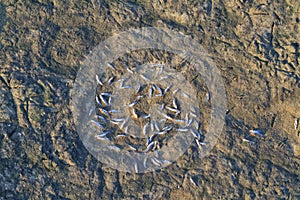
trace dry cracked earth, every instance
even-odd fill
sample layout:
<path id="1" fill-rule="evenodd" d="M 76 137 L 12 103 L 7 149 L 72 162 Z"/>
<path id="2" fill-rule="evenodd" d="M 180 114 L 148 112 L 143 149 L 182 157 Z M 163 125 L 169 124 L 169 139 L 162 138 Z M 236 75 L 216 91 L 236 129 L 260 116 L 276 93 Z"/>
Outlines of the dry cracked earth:
<path id="1" fill-rule="evenodd" d="M 0 199 L 205 199 L 300 199 L 300 125 L 295 126 L 295 120 L 300 117 L 300 52 L 299 48 L 300 34 L 300 4 L 298 0 L 235 0 L 231 1 L 211 0 L 186 1 L 182 0 L 127 1 L 79 0 L 66 1 L 50 0 L 1 0 L 0 7 L 0 181 Z M 132 174 L 112 169 L 101 163 L 88 152 L 77 134 L 70 109 L 72 87 L 84 58 L 100 43 L 111 36 L 132 28 L 150 27 L 165 27 L 190 36 L 206 49 L 220 71 L 226 89 L 227 107 L 225 125 L 216 145 L 207 157 L 199 159 L 197 144 L 193 144 L 174 164 L 160 170 L 143 174 Z M 264 137 L 249 134 L 250 129 L 261 129 Z"/>

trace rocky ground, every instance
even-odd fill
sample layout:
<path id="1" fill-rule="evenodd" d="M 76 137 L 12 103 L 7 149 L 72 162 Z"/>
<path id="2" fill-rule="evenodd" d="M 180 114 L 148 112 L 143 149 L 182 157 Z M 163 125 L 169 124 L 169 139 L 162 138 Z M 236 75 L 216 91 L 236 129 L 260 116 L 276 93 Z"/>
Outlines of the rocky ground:
<path id="1" fill-rule="evenodd" d="M 247 199 L 300 199 L 300 126 L 294 127 L 295 118 L 300 118 L 300 70 L 299 66 L 300 16 L 300 6 L 298 0 L 223 1 L 219 0 L 180 1 L 101 1 L 80 1 L 34 0 L 28 1 L 2 0 L 0 4 L 0 178 L 0 199 Z M 217 144 L 207 157 L 199 159 L 196 145 L 192 145 L 178 161 L 170 166 L 154 172 L 143 174 L 131 174 L 111 169 L 96 160 L 85 148 L 76 131 L 70 107 L 71 101 L 71 91 L 78 71 L 85 57 L 101 42 L 113 35 L 132 28 L 139 28 L 144 26 L 164 27 L 184 33 L 200 43 L 209 53 L 220 71 L 226 88 L 228 111 L 226 115 L 226 123 Z M 250 129 L 261 129 L 266 137 L 260 137 L 249 134 Z M 255 143 L 244 142 L 245 138 Z"/>

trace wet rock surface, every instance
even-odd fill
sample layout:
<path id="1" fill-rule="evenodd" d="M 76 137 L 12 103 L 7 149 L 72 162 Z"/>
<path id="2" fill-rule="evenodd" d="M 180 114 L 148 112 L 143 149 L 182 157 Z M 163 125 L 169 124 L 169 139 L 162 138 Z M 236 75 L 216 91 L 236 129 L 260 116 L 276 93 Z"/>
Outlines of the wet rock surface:
<path id="1" fill-rule="evenodd" d="M 300 126 L 294 127 L 295 119 L 300 117 L 300 86 L 299 49 L 300 9 L 298 0 L 286 1 L 182 1 L 87 1 L 14 1 L 4 0 L 0 5 L 0 179 L 0 199 L 215 199 L 219 198 L 232 199 L 300 199 Z M 76 74 L 86 56 L 101 42 L 113 35 L 132 28 L 140 28 L 145 26 L 166 27 L 190 36 L 206 48 L 220 71 L 226 88 L 228 107 L 225 126 L 216 145 L 209 156 L 199 159 L 198 147 L 194 143 L 176 163 L 155 172 L 143 174 L 131 174 L 114 170 L 97 161 L 85 148 L 76 131 L 70 107 L 72 86 L 76 78 Z M 261 129 L 264 137 L 251 134 L 252 129 Z"/>

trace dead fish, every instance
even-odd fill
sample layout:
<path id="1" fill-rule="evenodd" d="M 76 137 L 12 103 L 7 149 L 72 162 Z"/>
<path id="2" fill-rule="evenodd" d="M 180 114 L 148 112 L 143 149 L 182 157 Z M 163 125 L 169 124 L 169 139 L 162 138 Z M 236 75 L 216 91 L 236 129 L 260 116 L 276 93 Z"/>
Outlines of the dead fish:
<path id="1" fill-rule="evenodd" d="M 192 112 L 190 112 L 190 115 L 195 118 L 197 118 L 197 117 L 196 113 Z"/>
<path id="2" fill-rule="evenodd" d="M 104 117 L 100 115 L 96 115 L 97 119 L 98 117 L 99 119 L 104 121 L 107 122 L 108 120 Z"/>
<path id="3" fill-rule="evenodd" d="M 121 129 L 123 129 L 126 124 L 129 120 L 129 117 L 127 117 L 122 123 L 120 126 Z"/>
<path id="4" fill-rule="evenodd" d="M 146 164 L 147 162 L 147 157 L 146 157 L 143 162 L 144 169 L 145 168 L 147 168 Z"/>
<path id="5" fill-rule="evenodd" d="M 124 118 L 113 118 L 112 121 L 121 122 L 125 120 Z"/>
<path id="6" fill-rule="evenodd" d="M 205 146 L 207 144 L 203 142 L 201 142 L 197 139 L 195 139 L 196 143 L 200 149 L 202 147 L 200 146 Z"/>
<path id="7" fill-rule="evenodd" d="M 163 76 L 158 80 L 160 81 L 165 79 L 172 78 L 172 76 L 168 75 L 164 76 Z"/>
<path id="8" fill-rule="evenodd" d="M 172 86 L 170 84 L 164 91 L 164 93 L 163 91 L 164 95 L 169 91 Z"/>
<path id="9" fill-rule="evenodd" d="M 114 150 L 118 152 L 122 151 L 121 150 L 119 147 L 115 146 L 109 146 L 107 147 L 111 150 Z"/>
<path id="10" fill-rule="evenodd" d="M 158 90 L 159 94 L 155 96 L 163 96 L 163 91 L 162 90 L 159 86 L 155 85 L 156 90 Z"/>
<path id="11" fill-rule="evenodd" d="M 165 106 L 164 102 L 161 106 L 160 110 L 162 111 L 165 107 Z"/>
<path id="12" fill-rule="evenodd" d="M 126 86 L 122 86 L 119 88 L 124 89 L 133 89 L 135 87 L 128 85 L 124 85 Z"/>
<path id="13" fill-rule="evenodd" d="M 173 122 L 176 123 L 184 123 L 185 121 L 181 119 L 173 119 Z"/>
<path id="14" fill-rule="evenodd" d="M 110 115 L 108 111 L 103 108 L 98 108 L 100 111 L 108 117 L 110 117 Z"/>
<path id="15" fill-rule="evenodd" d="M 162 74 L 162 73 L 164 69 L 164 65 L 161 65 L 161 68 L 159 72 L 159 75 Z"/>
<path id="16" fill-rule="evenodd" d="M 242 139 L 243 142 L 247 142 L 253 144 L 254 144 L 256 143 L 252 141 L 245 138 Z"/>
<path id="17" fill-rule="evenodd" d="M 108 85 L 111 85 L 115 78 L 115 76 L 112 76 L 107 82 Z"/>
<path id="18" fill-rule="evenodd" d="M 168 114 L 162 113 L 162 114 L 165 118 L 171 120 L 175 120 L 170 116 Z"/>
<path id="19" fill-rule="evenodd" d="M 249 130 L 250 134 L 257 135 L 264 137 L 264 136 L 261 132 L 260 130 L 250 130 L 250 132 Z"/>
<path id="20" fill-rule="evenodd" d="M 198 138 L 198 136 L 196 132 L 192 129 L 190 129 L 191 134 L 195 137 L 193 138 Z"/>
<path id="21" fill-rule="evenodd" d="M 177 88 L 172 92 L 173 94 L 174 96 L 179 90 L 179 88 Z"/>
<path id="22" fill-rule="evenodd" d="M 150 143 L 144 151 L 146 153 L 153 149 L 154 149 L 158 142 L 157 141 L 154 141 L 150 142 Z"/>
<path id="23" fill-rule="evenodd" d="M 299 119 L 300 118 L 296 118 L 294 122 L 294 129 L 297 130 L 298 129 Z"/>
<path id="24" fill-rule="evenodd" d="M 110 141 L 109 138 L 105 137 L 97 137 L 97 139 L 104 141 Z"/>
<path id="25" fill-rule="evenodd" d="M 103 84 L 100 79 L 98 75 L 96 75 L 96 80 L 99 85 L 103 86 Z"/>
<path id="26" fill-rule="evenodd" d="M 103 107 L 102 103 L 100 101 L 98 96 L 96 96 L 96 100 L 97 104 L 101 107 Z"/>
<path id="27" fill-rule="evenodd" d="M 153 87 L 151 86 L 149 89 L 149 93 L 148 97 L 151 98 L 152 96 L 153 91 Z"/>
<path id="28" fill-rule="evenodd" d="M 140 83 L 138 83 L 138 87 L 137 88 L 136 93 L 139 93 L 141 89 L 141 87 Z"/>
<path id="29" fill-rule="evenodd" d="M 111 99 L 111 95 L 108 100 L 108 105 L 111 105 L 112 97 Z"/>
<path id="30" fill-rule="evenodd" d="M 146 135 L 147 135 L 147 129 L 149 125 L 149 122 L 148 122 L 144 125 L 143 130 L 143 134 Z"/>
<path id="31" fill-rule="evenodd" d="M 152 163 L 155 164 L 155 165 L 160 167 L 161 166 L 161 162 L 158 160 L 154 158 L 151 158 Z"/>
<path id="32" fill-rule="evenodd" d="M 117 139 L 120 138 L 128 136 L 125 134 L 120 134 L 114 137 Z"/>
<path id="33" fill-rule="evenodd" d="M 177 109 L 178 109 L 178 102 L 176 98 L 173 98 L 173 107 Z"/>
<path id="34" fill-rule="evenodd" d="M 112 113 L 119 113 L 121 111 L 117 110 L 110 110 L 107 112 Z"/>
<path id="35" fill-rule="evenodd" d="M 165 106 L 165 108 L 172 112 L 176 112 L 175 113 L 179 112 L 180 114 L 180 110 L 176 109 L 178 108 L 174 108 L 167 106 Z"/>
<path id="36" fill-rule="evenodd" d="M 172 162 L 168 160 L 163 160 L 162 163 L 163 161 L 164 165 L 168 165 L 172 164 Z"/>
<path id="37" fill-rule="evenodd" d="M 134 72 L 128 67 L 126 67 L 126 69 L 129 73 L 133 74 Z"/>
<path id="38" fill-rule="evenodd" d="M 190 129 L 183 128 L 179 128 L 177 129 L 175 130 L 177 131 L 182 132 L 186 132 Z"/>
<path id="39" fill-rule="evenodd" d="M 163 135 L 167 133 L 166 131 L 158 131 L 160 132 L 155 132 L 156 135 Z"/>
<path id="40" fill-rule="evenodd" d="M 108 63 L 108 65 L 111 69 L 115 70 L 115 68 L 113 64 L 112 63 Z"/>
<path id="41" fill-rule="evenodd" d="M 134 118 L 138 118 L 138 113 L 137 115 L 136 109 L 134 109 L 132 110 L 133 116 Z"/>
<path id="42" fill-rule="evenodd" d="M 149 114 L 142 117 L 145 119 L 152 117 L 151 116 L 151 114 Z"/>
<path id="43" fill-rule="evenodd" d="M 142 74 L 139 75 L 143 78 L 141 79 L 145 79 L 143 80 L 150 82 L 150 79 L 144 75 Z"/>
<path id="44" fill-rule="evenodd" d="M 191 96 L 186 93 L 182 91 L 180 92 L 182 93 L 184 97 L 189 99 L 190 97 Z"/>
<path id="45" fill-rule="evenodd" d="M 138 102 L 136 101 L 128 105 L 128 107 L 132 107 L 136 105 Z"/>
<path id="46" fill-rule="evenodd" d="M 89 111 L 89 114 L 87 115 L 91 116 L 95 111 L 94 107 L 93 109 L 92 107 Z"/>
<path id="47" fill-rule="evenodd" d="M 105 137 L 108 133 L 109 135 L 110 131 L 106 131 L 106 132 L 101 133 L 103 134 L 98 134 L 97 137 Z"/>
<path id="48" fill-rule="evenodd" d="M 113 120 L 110 120 L 111 123 L 117 125 L 118 125 L 120 124 L 121 123 Z"/>
<path id="49" fill-rule="evenodd" d="M 168 132 L 172 130 L 173 126 L 166 126 L 162 129 L 164 132 Z"/>
<path id="50" fill-rule="evenodd" d="M 136 148 L 128 144 L 127 146 L 132 150 L 134 151 L 138 150 Z"/>
<path id="51" fill-rule="evenodd" d="M 156 130 L 159 131 L 160 129 L 156 121 L 154 121 L 154 125 Z"/>
<path id="52" fill-rule="evenodd" d="M 104 126 L 98 122 L 94 120 L 91 120 L 91 122 L 92 122 L 96 125 L 103 129 L 104 129 Z"/>
<path id="53" fill-rule="evenodd" d="M 106 105 L 108 105 L 108 103 L 106 99 L 101 95 L 99 95 L 100 98 L 102 102 Z"/>
<path id="54" fill-rule="evenodd" d="M 134 165 L 135 173 L 139 173 L 138 168 L 137 162 L 136 161 Z"/>
<path id="55" fill-rule="evenodd" d="M 208 103 L 210 99 L 210 94 L 211 93 L 207 92 L 206 97 L 206 103 Z"/>
<path id="56" fill-rule="evenodd" d="M 144 97 L 144 95 L 140 95 L 136 97 L 136 101 L 137 101 L 142 98 Z"/>
<path id="57" fill-rule="evenodd" d="M 150 136 L 149 140 L 150 142 L 154 141 L 154 140 L 157 136 L 157 132 L 154 132 L 154 134 Z"/>
<path id="58" fill-rule="evenodd" d="M 101 95 L 104 96 L 111 96 L 111 93 L 106 92 L 102 92 Z"/>

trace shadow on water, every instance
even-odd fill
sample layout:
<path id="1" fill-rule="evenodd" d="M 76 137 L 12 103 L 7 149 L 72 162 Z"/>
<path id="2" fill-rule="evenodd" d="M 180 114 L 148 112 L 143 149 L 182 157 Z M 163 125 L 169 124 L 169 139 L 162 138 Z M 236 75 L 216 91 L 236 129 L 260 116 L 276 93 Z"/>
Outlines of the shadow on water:
<path id="1" fill-rule="evenodd" d="M 4 24 L 5 26 L 6 20 L 6 10 L 4 5 L 2 5 L 4 4 L 0 2 L 0 33 L 2 32 L 3 28 Z"/>

